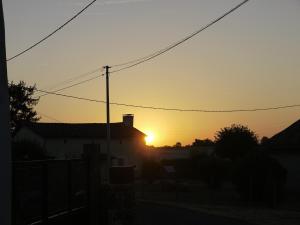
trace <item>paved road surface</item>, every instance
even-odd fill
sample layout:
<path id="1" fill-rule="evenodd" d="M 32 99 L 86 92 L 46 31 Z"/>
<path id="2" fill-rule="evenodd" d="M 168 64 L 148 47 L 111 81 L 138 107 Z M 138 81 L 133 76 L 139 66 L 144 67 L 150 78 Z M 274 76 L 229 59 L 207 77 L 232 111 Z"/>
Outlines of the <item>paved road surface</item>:
<path id="1" fill-rule="evenodd" d="M 173 207 L 164 206 L 153 204 L 143 203 L 139 203 L 137 207 L 137 225 L 251 225 L 245 222 L 227 218 L 210 215 L 205 214 L 194 211 Z"/>

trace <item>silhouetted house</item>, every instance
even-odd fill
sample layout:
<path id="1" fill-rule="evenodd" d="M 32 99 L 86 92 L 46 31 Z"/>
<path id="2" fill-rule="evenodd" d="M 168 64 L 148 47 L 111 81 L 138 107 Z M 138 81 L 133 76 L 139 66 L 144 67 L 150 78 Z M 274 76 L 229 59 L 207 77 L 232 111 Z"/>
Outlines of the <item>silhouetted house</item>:
<path id="1" fill-rule="evenodd" d="M 299 152 L 300 150 L 300 120 L 298 120 L 298 121 L 294 123 L 287 128 L 272 137 L 268 142 L 269 147 L 274 151 L 282 151 L 280 152 L 294 151 Z"/>
<path id="2" fill-rule="evenodd" d="M 294 192 L 299 194 L 298 198 L 300 201 L 300 119 L 294 123 L 287 128 L 270 138 L 267 144 L 267 147 L 271 155 L 280 161 L 281 164 L 286 168 L 288 173 L 287 176 L 287 187 L 290 192 Z"/>
<path id="3" fill-rule="evenodd" d="M 80 124 L 64 123 L 27 123 L 17 133 L 14 138 L 15 141 L 28 140 L 35 142 L 42 146 L 45 150 L 47 155 L 52 157 L 55 159 L 69 159 L 80 158 L 83 156 L 84 150 L 88 148 L 92 145 L 98 149 L 105 157 L 107 152 L 106 146 L 107 130 L 105 123 L 84 123 Z M 111 123 L 111 148 L 112 164 L 118 166 L 127 166 L 132 165 L 139 166 L 140 161 L 146 146 L 145 141 L 145 134 L 133 127 L 133 115 L 124 115 L 123 122 L 117 123 Z"/>

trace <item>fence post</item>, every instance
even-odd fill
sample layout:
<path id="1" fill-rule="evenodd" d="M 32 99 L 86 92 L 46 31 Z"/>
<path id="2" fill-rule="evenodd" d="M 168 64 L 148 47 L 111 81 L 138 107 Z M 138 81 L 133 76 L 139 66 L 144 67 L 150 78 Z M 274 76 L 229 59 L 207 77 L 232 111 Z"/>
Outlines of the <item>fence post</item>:
<path id="1" fill-rule="evenodd" d="M 68 191 L 68 209 L 69 213 L 71 212 L 72 208 L 72 160 L 68 160 L 67 162 L 68 178 L 67 176 L 68 181 L 67 179 Z"/>
<path id="2" fill-rule="evenodd" d="M 12 191 L 11 195 L 12 203 L 11 220 L 12 225 L 16 225 L 17 206 L 17 198 L 16 194 L 17 196 L 16 183 L 16 166 L 17 166 L 16 164 L 12 164 Z"/>
<path id="3" fill-rule="evenodd" d="M 47 225 L 48 223 L 48 165 L 47 161 L 45 162 L 43 162 L 42 167 L 42 217 L 43 225 Z"/>
<path id="4" fill-rule="evenodd" d="M 84 151 L 85 156 L 88 161 L 88 189 L 89 187 L 88 194 L 89 198 L 88 196 L 89 201 L 88 203 L 89 215 L 89 219 L 90 225 L 99 225 L 100 223 L 100 196 L 101 174 L 101 154 L 99 150 L 96 145 L 90 144 L 92 145 L 86 145 Z"/>
<path id="5" fill-rule="evenodd" d="M 1 182 L 0 189 L 0 225 L 11 225 L 11 152 L 10 143 L 11 139 L 10 134 L 10 127 L 9 120 L 10 122 L 9 109 L 8 84 L 7 75 L 6 55 L 5 34 L 4 17 L 3 15 L 2 0 L 0 0 L 0 178 Z"/>

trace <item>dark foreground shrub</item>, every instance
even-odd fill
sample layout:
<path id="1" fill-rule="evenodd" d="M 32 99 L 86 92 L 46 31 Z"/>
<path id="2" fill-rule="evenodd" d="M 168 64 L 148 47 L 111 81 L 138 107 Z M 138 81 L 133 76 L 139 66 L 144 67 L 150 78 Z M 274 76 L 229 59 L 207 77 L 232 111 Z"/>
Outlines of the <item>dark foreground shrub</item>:
<path id="1" fill-rule="evenodd" d="M 240 160 L 236 164 L 233 174 L 233 183 L 235 184 L 236 188 L 242 199 L 246 201 L 261 202 L 265 203 L 272 207 L 279 203 L 283 201 L 284 195 L 284 188 L 286 181 L 286 171 L 279 162 L 275 159 L 263 153 L 256 152 L 251 154 Z"/>
<path id="2" fill-rule="evenodd" d="M 37 143 L 25 140 L 21 141 L 15 142 L 12 142 L 12 157 L 14 161 L 21 160 L 41 160 L 47 159 L 51 158 L 47 156 L 43 147 L 38 144 Z"/>
<path id="3" fill-rule="evenodd" d="M 214 189 L 221 188 L 224 181 L 228 179 L 229 172 L 231 168 L 231 162 L 228 160 L 222 159 L 217 157 L 209 156 L 211 157 L 207 157 L 201 158 L 198 162 L 198 178 L 206 183 L 210 188 Z"/>
<path id="4" fill-rule="evenodd" d="M 149 183 L 153 183 L 153 182 L 161 177 L 161 170 L 162 172 L 161 164 L 158 162 L 154 160 L 150 159 L 147 159 L 143 161 L 141 171 L 141 178 Z"/>

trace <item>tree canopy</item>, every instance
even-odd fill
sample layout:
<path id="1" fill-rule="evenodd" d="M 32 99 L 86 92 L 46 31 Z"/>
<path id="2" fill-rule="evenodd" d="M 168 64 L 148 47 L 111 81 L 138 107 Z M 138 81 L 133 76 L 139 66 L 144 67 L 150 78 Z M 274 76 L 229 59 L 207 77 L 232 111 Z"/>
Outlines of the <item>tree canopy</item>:
<path id="1" fill-rule="evenodd" d="M 212 140 L 208 139 L 200 140 L 202 139 L 195 139 L 195 140 L 192 144 L 193 147 L 202 147 L 213 146 L 214 144 L 214 142 Z"/>
<path id="2" fill-rule="evenodd" d="M 177 148 L 181 148 L 182 147 L 182 143 L 180 142 L 176 142 L 176 143 L 173 147 Z"/>
<path id="3" fill-rule="evenodd" d="M 231 127 L 226 127 L 217 132 L 215 136 L 216 152 L 217 155 L 224 158 L 229 158 L 233 160 L 240 158 L 244 156 L 254 149 L 254 147 L 258 145 L 258 140 L 257 135 L 246 126 L 233 124 Z"/>
<path id="4" fill-rule="evenodd" d="M 9 83 L 9 94 L 10 112 L 10 116 L 11 124 L 10 122 L 11 130 L 12 134 L 14 134 L 17 128 L 24 122 L 37 122 L 40 118 L 37 114 L 37 113 L 34 109 L 34 108 L 37 104 L 39 100 L 39 98 L 35 98 L 33 97 L 35 90 L 36 92 L 36 87 L 35 85 L 31 86 L 26 86 L 26 84 L 23 80 L 18 83 L 14 83 L 14 82 Z"/>

